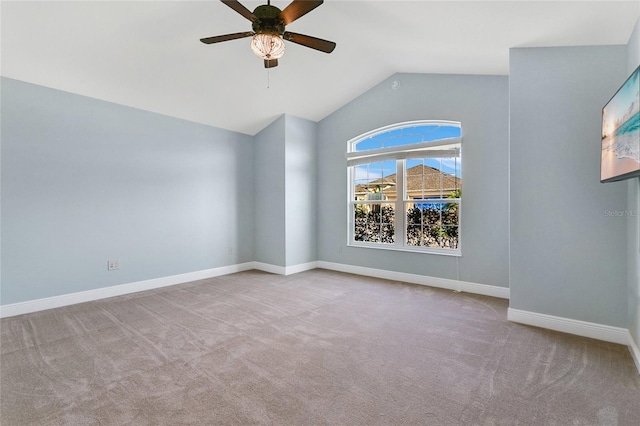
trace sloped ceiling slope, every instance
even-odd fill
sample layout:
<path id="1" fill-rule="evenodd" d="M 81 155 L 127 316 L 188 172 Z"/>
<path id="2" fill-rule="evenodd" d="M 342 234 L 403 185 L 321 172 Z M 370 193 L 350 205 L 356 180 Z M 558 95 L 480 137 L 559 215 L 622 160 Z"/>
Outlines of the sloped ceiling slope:
<path id="1" fill-rule="evenodd" d="M 290 43 L 278 67 L 267 71 L 250 49 L 248 38 L 208 46 L 199 42 L 202 37 L 250 30 L 250 22 L 219 1 L 135 1 L 1 2 L 1 72 L 4 76 L 252 135 L 283 113 L 318 121 L 395 72 L 477 74 L 508 74 L 508 55 L 510 47 L 626 44 L 640 13 L 640 1 L 565 2 L 489 1 L 329 1 L 288 26 L 288 30 L 336 41 L 337 49 L 329 55 Z M 244 6 L 252 10 L 263 2 L 243 1 Z M 273 0 L 272 4 L 283 9 L 290 1 Z"/>

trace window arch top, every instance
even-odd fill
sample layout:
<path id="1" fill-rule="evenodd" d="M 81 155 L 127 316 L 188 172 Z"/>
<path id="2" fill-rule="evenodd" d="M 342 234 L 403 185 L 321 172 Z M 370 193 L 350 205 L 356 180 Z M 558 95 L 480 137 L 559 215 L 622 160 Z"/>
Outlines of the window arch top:
<path id="1" fill-rule="evenodd" d="M 461 123 L 454 121 L 421 120 L 401 123 L 383 127 L 366 133 L 355 138 L 349 141 L 349 152 L 359 152 L 375 150 L 385 150 L 419 144 L 443 140 L 461 138 Z"/>

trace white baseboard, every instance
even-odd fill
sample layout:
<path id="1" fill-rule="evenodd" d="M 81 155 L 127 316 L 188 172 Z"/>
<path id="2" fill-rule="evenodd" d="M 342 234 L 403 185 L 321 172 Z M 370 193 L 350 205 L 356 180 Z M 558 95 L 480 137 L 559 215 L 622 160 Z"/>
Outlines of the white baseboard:
<path id="1" fill-rule="evenodd" d="M 252 261 L 253 267 L 253 269 L 259 270 L 265 272 L 281 275 L 286 275 L 286 267 L 254 261 L 253 263 Z"/>
<path id="2" fill-rule="evenodd" d="M 637 341 L 636 343 L 629 331 L 628 336 L 628 347 L 637 369 L 639 374 L 640 374 L 640 349 Z"/>
<path id="3" fill-rule="evenodd" d="M 9 317 L 86 302 L 174 285 L 248 270 L 255 269 L 271 273 L 283 275 L 289 275 L 317 268 L 327 269 L 399 281 L 473 293 L 509 299 L 509 289 L 500 287 L 419 275 L 320 261 L 285 267 L 259 262 L 250 262 L 147 280 L 106 287 L 0 306 L 0 318 Z"/>
<path id="4" fill-rule="evenodd" d="M 499 298 L 508 299 L 510 295 L 509 288 L 441 278 L 378 269 L 323 261 L 317 261 L 317 267 L 319 268 L 332 270 L 360 275 L 368 276 L 397 281 L 459 291 L 490 296 Z"/>
<path id="5" fill-rule="evenodd" d="M 0 306 L 0 318 L 10 317 L 55 308 L 117 296 L 129 294 L 204 279 L 220 276 L 253 269 L 261 270 L 266 272 L 283 275 L 289 275 L 317 268 L 317 262 L 312 262 L 286 267 L 251 261 L 244 263 L 164 277 L 89 290 L 10 304 Z"/>
<path id="6" fill-rule="evenodd" d="M 187 273 L 147 280 L 129 283 L 45 298 L 10 304 L 0 306 L 0 318 L 9 317 L 86 302 L 148 290 L 219 276 L 254 269 L 254 262 L 232 265 Z"/>
<path id="7" fill-rule="evenodd" d="M 290 275 L 305 271 L 310 270 L 317 268 L 317 262 L 311 262 L 292 266 L 286 267 L 260 262 L 252 262 L 254 267 L 252 268 L 262 271 L 275 274 L 284 275 Z"/>
<path id="8" fill-rule="evenodd" d="M 285 275 L 290 275 L 310 270 L 318 268 L 317 267 L 317 262 L 315 261 L 311 262 L 287 267 L 286 266 Z"/>
<path id="9" fill-rule="evenodd" d="M 629 334 L 627 329 L 566 318 L 509 308 L 508 311 L 508 320 L 514 322 L 548 329 L 604 341 L 626 345 L 629 345 Z"/>

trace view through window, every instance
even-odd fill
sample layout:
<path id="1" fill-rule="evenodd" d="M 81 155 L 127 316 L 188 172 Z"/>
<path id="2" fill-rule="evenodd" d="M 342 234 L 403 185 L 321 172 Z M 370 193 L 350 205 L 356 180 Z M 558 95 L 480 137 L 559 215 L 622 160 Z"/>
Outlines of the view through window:
<path id="1" fill-rule="evenodd" d="M 350 141 L 347 155 L 349 171 L 349 245 L 451 254 L 460 254 L 460 205 L 462 196 L 461 161 L 461 149 L 462 139 L 460 123 L 447 121 L 421 121 L 399 124 L 375 130 Z"/>

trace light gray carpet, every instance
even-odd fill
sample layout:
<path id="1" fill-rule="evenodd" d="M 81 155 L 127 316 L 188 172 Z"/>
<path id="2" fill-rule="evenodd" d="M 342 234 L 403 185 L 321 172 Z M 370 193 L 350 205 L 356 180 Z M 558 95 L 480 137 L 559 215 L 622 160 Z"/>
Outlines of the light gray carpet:
<path id="1" fill-rule="evenodd" d="M 228 424 L 321 425 L 640 425 L 640 378 L 626 347 L 515 324 L 505 320 L 508 301 L 321 270 L 315 270 L 286 277 L 252 271 L 1 320 L 1 425 L 224 425 Z"/>

